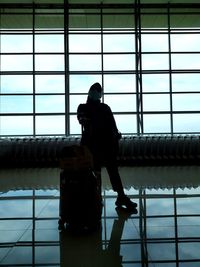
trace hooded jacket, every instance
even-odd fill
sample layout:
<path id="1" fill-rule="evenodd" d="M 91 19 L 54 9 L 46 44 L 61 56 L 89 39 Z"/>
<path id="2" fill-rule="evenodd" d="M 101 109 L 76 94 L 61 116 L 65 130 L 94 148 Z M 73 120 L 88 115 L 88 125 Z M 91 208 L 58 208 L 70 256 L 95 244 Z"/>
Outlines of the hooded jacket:
<path id="1" fill-rule="evenodd" d="M 109 106 L 105 103 L 101 103 L 99 99 L 98 100 L 94 100 L 88 96 L 87 103 L 79 105 L 77 111 L 77 116 L 79 121 L 83 128 L 81 142 L 84 145 L 88 146 L 91 151 L 93 155 L 105 161 L 109 158 L 117 155 L 118 151 L 118 141 L 121 136 L 117 128 L 115 120 L 111 110 Z"/>

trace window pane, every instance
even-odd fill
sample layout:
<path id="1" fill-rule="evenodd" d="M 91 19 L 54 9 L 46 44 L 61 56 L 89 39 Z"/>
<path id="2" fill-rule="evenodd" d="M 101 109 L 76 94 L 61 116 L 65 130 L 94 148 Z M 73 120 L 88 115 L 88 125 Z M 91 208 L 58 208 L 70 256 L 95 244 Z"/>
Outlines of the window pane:
<path id="1" fill-rule="evenodd" d="M 64 75 L 36 75 L 35 78 L 35 87 L 36 93 L 64 93 L 65 91 L 65 79 Z"/>
<path id="2" fill-rule="evenodd" d="M 69 37 L 69 52 L 101 52 L 101 35 L 99 34 L 70 34 Z"/>
<path id="3" fill-rule="evenodd" d="M 54 13 L 53 15 L 46 13 L 48 14 L 44 14 L 44 9 L 36 9 L 35 24 L 35 26 L 36 32 L 38 28 L 40 32 L 42 28 L 43 29 L 58 29 L 62 29 L 62 28 L 64 24 L 64 16 L 62 13 L 64 12 L 61 10 L 56 10 L 57 13 Z M 38 13 L 42 13 L 41 15 Z"/>
<path id="4" fill-rule="evenodd" d="M 35 58 L 35 67 L 36 71 L 64 71 L 64 56 L 60 55 L 36 55 Z"/>
<path id="5" fill-rule="evenodd" d="M 106 52 L 134 52 L 135 50 L 135 36 L 132 34 L 104 34 L 103 39 L 103 51 Z"/>
<path id="6" fill-rule="evenodd" d="M 169 74 L 151 74 L 145 75 L 145 73 L 142 77 L 142 88 L 144 92 L 169 92 Z"/>
<path id="7" fill-rule="evenodd" d="M 176 111 L 193 111 L 198 110 L 199 112 L 200 104 L 200 94 L 173 94 L 173 110 Z"/>
<path id="8" fill-rule="evenodd" d="M 70 118 L 70 134 L 81 134 L 81 126 L 78 121 L 77 118 L 77 116 L 75 115 L 71 115 Z"/>
<path id="9" fill-rule="evenodd" d="M 47 134 L 51 135 L 52 134 L 57 134 L 57 135 L 61 134 L 65 134 L 65 118 L 66 117 L 58 115 L 60 116 L 36 116 L 36 134 L 40 135 Z"/>
<path id="10" fill-rule="evenodd" d="M 69 67 L 71 71 L 83 71 L 85 70 L 90 71 L 101 70 L 101 56 L 99 55 L 70 55 L 69 58 Z"/>
<path id="11" fill-rule="evenodd" d="M 122 13 L 121 9 L 120 12 L 119 11 L 118 9 L 113 9 L 111 10 L 110 10 L 112 14 L 103 15 L 103 27 L 113 29 L 113 25 L 115 25 L 115 28 L 134 28 L 135 24 L 134 14 L 134 10 L 129 9 L 126 14 L 127 15 L 122 14 L 118 14 L 121 13 Z M 113 12 L 118 12 L 120 13 L 116 14 L 113 14 Z M 106 12 L 108 11 L 106 10 L 105 10 Z M 127 14 L 128 13 L 130 14 Z"/>
<path id="12" fill-rule="evenodd" d="M 135 112 L 136 110 L 136 96 L 132 94 L 122 95 L 124 94 L 121 94 L 117 95 L 105 95 L 104 98 L 104 102 L 109 105 L 113 112 Z"/>
<path id="13" fill-rule="evenodd" d="M 76 112 L 79 104 L 82 103 L 86 103 L 87 97 L 87 95 L 71 95 L 70 98 L 70 112 Z"/>
<path id="14" fill-rule="evenodd" d="M 135 92 L 136 90 L 135 85 L 136 87 L 135 80 L 135 75 L 123 74 L 125 75 L 119 74 L 115 75 L 104 75 L 104 91 L 105 93 L 118 92 L 122 92 L 126 93 L 127 92 Z"/>
<path id="15" fill-rule="evenodd" d="M 200 34 L 171 34 L 171 50 L 174 52 L 186 52 L 199 51 L 200 38 Z"/>
<path id="16" fill-rule="evenodd" d="M 100 13 L 99 10 L 95 9 L 96 10 L 90 9 L 79 9 L 77 10 L 71 10 L 70 14 L 69 15 L 69 28 L 80 28 L 89 29 L 87 28 L 93 29 L 91 28 L 95 29 L 100 28 L 101 24 L 101 19 L 100 15 L 96 14 L 95 15 L 91 14 L 88 14 L 91 12 Z"/>
<path id="17" fill-rule="evenodd" d="M 135 68 L 135 57 L 134 55 L 130 55 L 124 54 L 125 55 L 120 54 L 118 55 L 104 55 L 104 69 L 107 70 L 134 70 Z"/>
<path id="18" fill-rule="evenodd" d="M 143 107 L 144 111 L 169 111 L 170 109 L 170 98 L 168 94 L 156 94 L 146 95 L 147 94 L 143 95 Z"/>
<path id="19" fill-rule="evenodd" d="M 186 73 L 182 74 L 172 74 L 172 89 L 174 92 L 177 91 L 200 91 L 200 87 L 199 86 L 200 82 L 200 78 L 199 74 L 189 74 Z"/>
<path id="20" fill-rule="evenodd" d="M 4 53 L 21 53 L 32 52 L 33 48 L 33 46 L 32 35 L 23 35 L 19 34 L 7 35 L 2 34 L 1 37 L 1 52 Z"/>
<path id="21" fill-rule="evenodd" d="M 1 126 L 0 131 L 1 135 L 32 135 L 33 133 L 33 117 L 31 116 L 3 116 L 1 117 L 0 118 Z"/>
<path id="22" fill-rule="evenodd" d="M 64 35 L 58 34 L 41 34 L 39 35 L 35 35 L 35 51 L 38 52 L 64 52 Z"/>
<path id="23" fill-rule="evenodd" d="M 168 18 L 164 10 L 158 9 L 159 10 L 152 9 L 154 10 L 149 12 L 151 13 L 149 13 L 148 9 L 143 8 L 141 12 L 142 12 L 141 19 L 141 27 L 144 28 L 158 28 L 158 27 L 163 29 L 167 29 L 168 25 Z"/>
<path id="24" fill-rule="evenodd" d="M 58 212 L 59 200 L 55 199 L 47 200 L 49 199 L 36 199 L 35 202 L 35 217 L 38 218 L 50 218 L 57 215 Z M 36 232 L 36 237 L 38 242 L 40 238 L 40 241 L 45 240 L 45 235 L 40 235 L 40 237 L 39 238 L 38 233 L 39 229 L 37 229 Z M 50 200 L 51 202 L 51 204 L 49 206 L 48 204 Z"/>
<path id="25" fill-rule="evenodd" d="M 32 211 L 32 200 L 28 200 L 22 199 L 24 200 L 16 199 L 14 200 L 10 199 L 8 200 L 3 200 L 4 202 L 2 206 L 3 208 L 0 209 L 0 218 L 15 218 L 17 213 L 17 215 L 18 217 L 25 218 L 32 216 L 33 216 Z M 12 211 L 14 210 L 15 212 Z"/>
<path id="26" fill-rule="evenodd" d="M 126 134 L 136 133 L 137 131 L 136 115 L 129 115 L 123 114 L 125 115 L 114 115 L 118 129 L 121 133 L 128 133 Z"/>
<path id="27" fill-rule="evenodd" d="M 199 66 L 200 58 L 200 54 L 172 54 L 172 68 L 175 69 L 199 69 L 200 65 Z"/>
<path id="28" fill-rule="evenodd" d="M 0 98 L 1 102 L 0 109 L 0 113 L 29 113 L 33 112 L 33 97 L 31 96 L 1 96 Z"/>
<path id="29" fill-rule="evenodd" d="M 1 84 L 1 92 L 4 93 L 32 93 L 33 91 L 33 77 L 30 75 L 2 75 L 1 78 L 0 82 Z"/>
<path id="30" fill-rule="evenodd" d="M 143 119 L 144 125 L 144 133 L 169 133 L 170 131 L 170 115 L 166 114 L 151 115 L 147 114 L 148 115 L 144 115 Z"/>
<path id="31" fill-rule="evenodd" d="M 168 55 L 158 54 L 144 54 L 146 55 L 142 55 L 142 65 L 144 70 L 160 70 L 169 69 L 169 62 Z"/>
<path id="32" fill-rule="evenodd" d="M 177 132 L 200 132 L 200 114 L 174 114 L 173 117 L 173 123 L 174 131 Z"/>
<path id="33" fill-rule="evenodd" d="M 145 52 L 164 52 L 168 51 L 168 35 L 166 34 L 142 34 L 141 38 L 142 42 L 142 51 Z"/>
<path id="34" fill-rule="evenodd" d="M 171 27 L 175 28 L 179 28 L 184 29 L 182 28 L 187 28 L 189 29 L 190 27 L 193 28 L 195 24 L 197 28 L 198 27 L 200 26 L 199 20 L 199 16 L 198 12 L 195 12 L 194 9 L 190 12 L 189 8 L 187 11 L 184 9 L 182 9 L 182 13 L 174 14 L 172 13 L 170 17 L 170 21 Z M 181 9 L 179 9 L 180 11 L 181 13 Z"/>
<path id="35" fill-rule="evenodd" d="M 70 78 L 70 93 L 88 93 L 89 89 L 93 83 L 99 82 L 101 85 L 101 75 L 71 75 Z"/>
<path id="36" fill-rule="evenodd" d="M 18 12 L 17 9 L 13 9 L 11 10 L 15 12 L 12 12 L 10 15 L 9 12 L 2 12 L 1 15 L 1 28 L 7 29 L 11 29 L 15 28 L 16 29 L 20 29 L 23 27 L 27 29 L 29 29 L 33 27 L 33 15 L 29 13 L 28 15 L 27 10 L 28 9 L 18 9 Z M 6 3 L 8 3 L 8 1 L 3 2 Z M 22 22 L 24 22 L 23 26 L 22 23 Z M 25 14 L 22 14 L 23 12 Z M 2 4 L 2 1 L 1 2 Z M 22 13 L 21 12 L 22 10 Z"/>
<path id="37" fill-rule="evenodd" d="M 39 113 L 53 113 L 64 112 L 65 110 L 65 98 L 64 96 L 60 96 L 54 95 L 52 96 L 47 95 L 43 96 L 36 96 L 36 112 Z"/>
<path id="38" fill-rule="evenodd" d="M 33 67 L 33 59 L 32 55 L 1 55 L 1 66 L 0 66 L 2 71 L 32 71 Z"/>

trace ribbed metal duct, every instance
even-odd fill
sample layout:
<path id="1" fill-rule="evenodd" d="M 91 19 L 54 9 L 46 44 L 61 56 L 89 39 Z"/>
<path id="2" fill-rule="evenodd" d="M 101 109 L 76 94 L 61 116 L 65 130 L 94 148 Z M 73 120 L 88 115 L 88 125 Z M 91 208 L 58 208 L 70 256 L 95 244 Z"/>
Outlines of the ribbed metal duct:
<path id="1" fill-rule="evenodd" d="M 120 147 L 118 160 L 120 166 L 156 165 L 181 164 L 193 164 L 199 165 L 200 161 L 200 136 L 181 136 L 133 136 L 123 137 L 120 141 Z M 9 167 L 59 167 L 59 161 L 60 153 L 63 147 L 80 144 L 80 137 L 73 137 L 57 138 L 38 138 L 0 139 L 0 168 Z"/>

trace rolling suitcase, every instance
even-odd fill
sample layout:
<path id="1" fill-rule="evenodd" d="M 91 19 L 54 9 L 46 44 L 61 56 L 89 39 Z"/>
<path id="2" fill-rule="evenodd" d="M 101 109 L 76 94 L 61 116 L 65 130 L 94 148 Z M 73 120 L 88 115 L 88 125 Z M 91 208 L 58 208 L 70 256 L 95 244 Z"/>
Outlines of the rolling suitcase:
<path id="1" fill-rule="evenodd" d="M 94 230 L 98 228 L 101 224 L 102 204 L 100 183 L 92 169 L 92 158 L 87 148 L 80 146 L 74 146 L 72 147 L 67 147 L 63 157 L 62 155 L 61 165 L 62 169 L 60 175 L 60 205 L 59 209 L 60 214 L 59 225 L 59 229 L 61 230 L 67 226 L 71 229 L 76 230 Z"/>

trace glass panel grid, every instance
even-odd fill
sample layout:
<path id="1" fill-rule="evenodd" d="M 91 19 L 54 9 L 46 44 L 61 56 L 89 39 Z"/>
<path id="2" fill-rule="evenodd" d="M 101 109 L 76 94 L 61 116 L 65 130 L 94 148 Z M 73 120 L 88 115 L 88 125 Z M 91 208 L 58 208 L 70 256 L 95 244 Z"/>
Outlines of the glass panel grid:
<path id="1" fill-rule="evenodd" d="M 200 59 L 199 43 L 200 29 L 196 20 L 197 27 L 192 27 L 199 14 L 198 9 L 190 8 L 157 7 L 153 8 L 144 7 L 140 10 L 120 6 L 120 8 L 106 8 L 98 6 L 92 8 L 86 7 L 81 9 L 77 7 L 67 10 L 56 6 L 51 8 L 42 6 L 34 9 L 30 4 L 30 8 L 20 10 L 9 8 L 1 11 L 1 39 L 0 70 L 1 74 L 0 85 L 0 136 L 19 135 L 53 135 L 80 134 L 80 126 L 75 122 L 77 105 L 86 101 L 89 88 L 94 82 L 101 82 L 104 92 L 103 102 L 108 102 L 117 120 L 120 121 L 119 130 L 124 134 L 195 134 L 199 133 L 198 121 L 200 113 L 198 102 L 200 91 L 199 87 Z M 55 130 L 44 126 L 39 122 L 51 117 L 53 123 L 55 118 L 59 115 Z M 14 123 L 14 119 L 21 120 L 26 121 L 30 118 L 29 129 L 21 124 Z M 185 125 L 182 118 L 185 114 L 189 118 L 194 118 Z M 135 14 L 142 24 L 140 30 L 135 19 Z M 124 122 L 128 116 L 130 124 Z M 9 123 L 5 124 L 7 117 Z"/>

